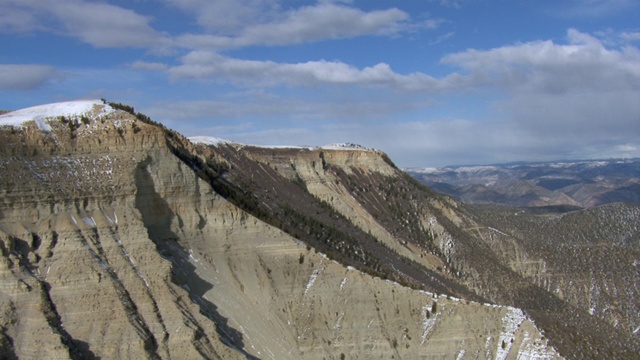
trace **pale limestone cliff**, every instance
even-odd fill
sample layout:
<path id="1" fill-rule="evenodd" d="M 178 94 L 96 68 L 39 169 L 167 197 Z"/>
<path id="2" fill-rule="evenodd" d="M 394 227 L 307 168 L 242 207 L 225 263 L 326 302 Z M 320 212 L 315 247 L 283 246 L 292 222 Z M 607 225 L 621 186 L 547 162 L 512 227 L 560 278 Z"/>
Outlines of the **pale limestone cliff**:
<path id="1" fill-rule="evenodd" d="M 250 165 L 242 158 L 247 158 L 260 164 L 244 174 L 246 180 L 273 183 L 272 178 L 281 177 L 301 186 L 316 198 L 328 204 L 339 213 L 390 251 L 441 274 L 439 281 L 461 282 L 475 293 L 498 303 L 509 304 L 527 309 L 551 332 L 554 340 L 575 357 L 633 357 L 634 350 L 626 352 L 624 343 L 637 344 L 637 270 L 633 264 L 639 263 L 637 250 L 638 212 L 632 209 L 619 220 L 615 218 L 610 228 L 621 225 L 626 231 L 619 233 L 588 228 L 589 233 L 579 236 L 599 236 L 599 245 L 565 242 L 575 233 L 574 229 L 566 229 L 556 235 L 545 226 L 562 228 L 568 226 L 552 222 L 537 224 L 538 235 L 518 231 L 519 221 L 510 224 L 486 222 L 470 208 L 442 196 L 427 197 L 407 189 L 412 186 L 381 154 L 374 151 L 362 152 L 368 154 L 357 159 L 352 156 L 355 152 L 307 148 L 273 149 L 226 145 L 213 147 L 218 154 L 225 154 L 234 166 L 244 168 Z M 276 197 L 282 197 L 284 188 L 273 188 Z M 255 185 L 256 191 L 271 191 L 271 184 L 267 190 Z M 507 209 L 517 216 L 522 211 Z M 388 224 L 390 217 L 395 225 Z M 402 276 L 402 270 L 394 269 Z"/>
<path id="2" fill-rule="evenodd" d="M 51 131 L 44 131 L 31 122 L 21 128 L 0 130 L 0 166 L 2 202 L 0 206 L 0 348 L 2 357 L 27 359 L 52 358 L 261 358 L 270 359 L 373 358 L 553 358 L 558 356 L 528 316 L 518 309 L 457 300 L 416 290 L 370 276 L 332 261 L 293 237 L 239 209 L 219 195 L 167 147 L 166 132 L 119 111 L 96 117 L 72 131 L 62 123 L 51 121 Z M 305 160 L 294 165 L 312 193 L 329 202 L 361 228 L 375 232 L 377 238 L 398 249 L 395 237 L 352 200 L 348 199 L 344 184 L 336 184 L 337 178 L 313 178 L 313 171 L 322 171 L 322 158 L 308 169 Z M 351 173 L 394 174 L 377 153 L 326 150 L 324 160 Z M 411 251 L 406 255 L 418 259 Z"/>

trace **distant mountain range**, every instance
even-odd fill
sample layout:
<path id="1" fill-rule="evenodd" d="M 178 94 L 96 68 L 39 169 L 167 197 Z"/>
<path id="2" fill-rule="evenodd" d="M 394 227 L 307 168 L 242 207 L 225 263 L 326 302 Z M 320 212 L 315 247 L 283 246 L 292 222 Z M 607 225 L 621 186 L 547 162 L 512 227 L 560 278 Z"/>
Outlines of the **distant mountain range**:
<path id="1" fill-rule="evenodd" d="M 624 159 L 523 163 L 483 166 L 469 166 L 430 168 L 406 168 L 405 171 L 433 190 L 450 195 L 464 202 L 475 204 L 487 203 L 517 206 L 553 206 L 590 207 L 617 202 L 640 204 L 640 159 Z"/>

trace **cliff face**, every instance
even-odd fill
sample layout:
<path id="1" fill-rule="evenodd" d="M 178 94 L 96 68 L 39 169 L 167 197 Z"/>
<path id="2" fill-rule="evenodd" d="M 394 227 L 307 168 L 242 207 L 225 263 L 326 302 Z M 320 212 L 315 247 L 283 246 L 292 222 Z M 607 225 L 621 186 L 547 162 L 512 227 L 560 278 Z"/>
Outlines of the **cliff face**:
<path id="1" fill-rule="evenodd" d="M 582 294 L 570 301 L 537 286 L 537 279 L 550 274 L 549 266 L 536 272 L 526 263 L 547 256 L 520 245 L 518 252 L 498 251 L 485 235 L 490 230 L 477 213 L 411 182 L 381 152 L 349 149 L 268 149 L 234 145 L 198 146 L 174 132 L 98 103 L 83 117 L 28 122 L 20 127 L 0 128 L 0 252 L 0 358 L 263 358 L 267 359 L 376 358 L 543 358 L 591 356 L 617 351 L 623 357 L 636 349 L 628 327 L 607 323 L 607 317 L 580 311 Z M 637 309 L 637 303 L 627 300 L 625 314 Z M 502 241 L 517 246 L 516 233 Z M 550 318 L 557 313 L 561 316 L 557 323 Z M 557 277 L 565 269 L 554 267 Z M 628 316 L 627 325 L 637 320 Z M 606 341 L 620 335 L 617 342 Z"/>
<path id="2" fill-rule="evenodd" d="M 594 223 L 586 229 L 579 219 L 588 213 L 580 212 L 567 216 L 532 213 L 520 210 L 469 207 L 423 188 L 397 170 L 383 155 L 374 151 L 293 148 L 289 149 L 270 149 L 224 144 L 216 147 L 198 146 L 197 151 L 204 157 L 224 159 L 231 165 L 225 177 L 243 185 L 267 204 L 268 220 L 309 243 L 322 249 L 329 242 L 331 256 L 375 274 L 380 274 L 434 292 L 446 293 L 478 301 L 487 301 L 519 307 L 531 315 L 560 350 L 571 357 L 632 356 L 638 344 L 636 286 L 638 275 L 633 262 L 638 256 L 638 207 L 617 205 L 603 210 L 600 225 L 610 221 L 607 228 Z M 326 240 L 323 230 L 307 224 L 317 220 L 341 230 L 340 219 L 347 221 L 358 229 L 348 235 L 357 242 Z M 308 215 L 298 220 L 303 226 L 287 223 L 287 212 L 277 210 L 283 204 L 293 207 L 296 213 Z M 325 206 L 335 211 L 329 220 L 320 215 Z M 581 241 L 572 240 L 577 233 L 581 234 Z M 598 307 L 593 310 L 594 298 Z M 353 156 L 364 152 L 367 156 Z"/>
<path id="3" fill-rule="evenodd" d="M 147 219 L 150 214 L 164 220 L 171 213 L 155 190 L 149 169 L 156 165 L 170 175 L 166 180 L 171 192 L 188 192 L 197 197 L 197 177 L 164 147 L 164 134 L 151 126 L 139 124 L 141 129 L 135 135 L 131 127 L 135 119 L 120 113 L 97 117 L 75 129 L 73 138 L 64 124 L 52 120 L 52 131 L 42 131 L 30 124 L 21 129 L 2 131 L 2 208 L 0 212 L 0 243 L 2 251 L 2 336 L 7 345 L 4 356 L 24 358 L 166 358 L 195 357 L 226 358 L 238 353 L 222 343 L 215 324 L 175 279 L 180 268 L 176 265 L 185 252 L 173 238 L 171 244 L 155 233 L 154 222 Z M 162 248 L 174 246 L 172 257 L 163 257 Z M 126 129 L 119 135 L 117 127 Z"/>

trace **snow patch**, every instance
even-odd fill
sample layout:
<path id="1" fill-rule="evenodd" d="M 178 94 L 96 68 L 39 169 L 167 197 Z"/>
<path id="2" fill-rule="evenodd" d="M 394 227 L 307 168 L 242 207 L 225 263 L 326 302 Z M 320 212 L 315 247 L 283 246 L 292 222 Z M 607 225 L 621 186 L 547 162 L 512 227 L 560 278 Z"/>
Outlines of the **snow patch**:
<path id="1" fill-rule="evenodd" d="M 521 309 L 511 307 L 507 307 L 507 312 L 502 320 L 502 332 L 498 340 L 496 359 L 500 359 L 505 360 L 509 353 L 513 344 L 511 340 L 515 338 L 515 334 L 519 326 L 526 318 L 526 317 Z"/>
<path id="2" fill-rule="evenodd" d="M 188 139 L 192 142 L 197 144 L 201 144 L 215 146 L 223 145 L 227 144 L 232 143 L 231 141 L 220 138 L 207 136 L 194 136 L 192 137 L 188 137 Z"/>
<path id="3" fill-rule="evenodd" d="M 84 223 L 90 227 L 95 228 L 96 226 L 96 225 L 95 221 L 93 217 L 83 217 L 82 219 Z"/>
<path id="4" fill-rule="evenodd" d="M 193 136 L 188 138 L 191 142 L 196 143 L 214 146 L 218 146 L 226 144 L 235 144 L 243 146 L 272 149 L 300 149 L 313 150 L 317 149 L 326 150 L 351 150 L 370 151 L 374 149 L 367 148 L 358 144 L 350 143 L 337 143 L 320 146 L 296 145 L 268 145 L 246 144 L 242 144 L 220 138 L 208 136 Z"/>
<path id="5" fill-rule="evenodd" d="M 52 129 L 50 125 L 48 124 L 47 119 L 40 117 L 35 117 L 34 120 L 38 129 L 42 131 L 50 132 Z"/>
<path id="6" fill-rule="evenodd" d="M 319 148 L 326 150 L 370 150 L 358 144 L 350 143 L 333 143 L 335 144 L 330 144 L 322 146 Z"/>
<path id="7" fill-rule="evenodd" d="M 427 315 L 431 308 L 429 305 L 424 305 L 422 308 L 422 323 L 423 331 L 421 335 L 421 347 L 428 337 L 433 331 L 438 317 L 439 317 L 440 313 L 432 314 L 429 318 Z"/>
<path id="8" fill-rule="evenodd" d="M 78 100 L 72 101 L 55 103 L 36 106 L 18 110 L 7 113 L 0 116 L 0 126 L 4 125 L 11 126 L 20 126 L 29 121 L 34 121 L 39 129 L 43 131 L 51 131 L 51 127 L 47 122 L 60 116 L 77 116 L 90 114 L 101 109 L 99 113 L 93 113 L 96 115 L 105 115 L 116 110 L 107 105 L 103 104 L 101 100 Z"/>
<path id="9" fill-rule="evenodd" d="M 314 269 L 314 270 L 311 275 L 305 289 L 304 295 L 306 295 L 315 282 L 318 276 L 323 269 Z"/>
<path id="10" fill-rule="evenodd" d="M 497 229 L 492 227 L 488 227 L 489 230 L 496 232 L 504 236 L 509 236 L 509 235 Z"/>
<path id="11" fill-rule="evenodd" d="M 340 288 L 341 291 L 345 285 L 346 284 L 348 279 L 345 277 L 342 281 L 339 288 Z"/>
<path id="12" fill-rule="evenodd" d="M 113 213 L 113 217 L 110 216 L 103 212 L 104 217 L 107 219 L 109 223 L 113 225 L 117 225 L 117 216 L 115 212 Z"/>

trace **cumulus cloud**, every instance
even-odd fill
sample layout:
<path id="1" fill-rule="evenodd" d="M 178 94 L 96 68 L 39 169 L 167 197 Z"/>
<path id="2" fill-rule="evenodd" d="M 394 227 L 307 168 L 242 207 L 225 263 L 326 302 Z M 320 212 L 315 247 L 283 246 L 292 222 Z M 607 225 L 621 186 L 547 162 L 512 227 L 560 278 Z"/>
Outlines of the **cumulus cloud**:
<path id="1" fill-rule="evenodd" d="M 506 98 L 494 103 L 495 116 L 501 119 L 500 128 L 510 128 L 519 141 L 531 140 L 533 154 L 542 154 L 551 149 L 557 156 L 576 157 L 578 153 L 584 156 L 602 157 L 617 153 L 614 147 L 618 144 L 638 144 L 640 131 L 640 103 L 637 98 L 640 87 L 640 52 L 637 48 L 629 46 L 608 49 L 600 39 L 572 29 L 567 32 L 567 44 L 559 44 L 549 41 L 538 41 L 497 48 L 484 51 L 471 50 L 446 56 L 442 62 L 463 68 L 469 86 L 476 88 L 495 88 L 504 92 Z M 497 144 L 508 140 L 500 140 Z"/>
<path id="2" fill-rule="evenodd" d="M 81 0 L 61 0 L 53 2 L 45 2 L 34 0 L 4 0 L 0 5 L 0 30 L 9 31 L 23 31 L 46 30 L 77 38 L 96 47 L 147 47 L 158 46 L 167 41 L 166 37 L 152 28 L 150 24 L 152 19 L 125 8 L 104 3 L 89 2 Z"/>
<path id="3" fill-rule="evenodd" d="M 200 25 L 208 31 L 228 35 L 234 35 L 248 24 L 262 23 L 275 16 L 281 11 L 279 1 L 273 0 L 164 0 L 169 4 L 174 6 L 195 16 L 199 25 Z"/>
<path id="4" fill-rule="evenodd" d="M 149 24 L 150 18 L 138 14 L 133 11 L 116 6 L 103 3 L 90 3 L 82 1 L 68 0 L 66 1 L 56 1 L 50 8 L 51 13 L 55 15 L 61 22 L 70 35 L 77 37 L 89 44 L 99 47 L 147 47 L 157 44 L 163 36 L 156 32 Z"/>
<path id="5" fill-rule="evenodd" d="M 622 32 L 620 35 L 620 37 L 623 41 L 628 42 L 639 42 L 640 40 L 640 32 Z"/>
<path id="6" fill-rule="evenodd" d="M 567 34 L 568 44 L 557 44 L 551 41 L 537 41 L 500 47 L 488 50 L 469 50 L 445 56 L 441 62 L 461 68 L 461 73 L 453 72 L 445 77 L 437 78 L 422 72 L 403 74 L 396 72 L 387 63 L 380 63 L 361 69 L 339 61 L 312 61 L 301 63 L 279 63 L 271 61 L 247 60 L 227 57 L 212 51 L 192 51 L 181 59 L 182 64 L 168 70 L 174 79 L 189 78 L 208 78 L 256 86 L 339 84 L 386 87 L 406 91 L 435 93 L 444 91 L 476 89 L 489 86 L 507 91 L 554 94 L 560 94 L 574 91 L 598 93 L 615 90 L 638 90 L 640 86 L 640 52 L 637 47 L 607 48 L 599 39 L 572 29 Z"/>
<path id="7" fill-rule="evenodd" d="M 334 84 L 387 87 L 405 91 L 419 91 L 432 92 L 441 91 L 461 86 L 460 81 L 465 81 L 459 75 L 453 74 L 443 79 L 437 79 L 423 73 L 414 73 L 405 75 L 395 72 L 387 63 L 381 63 L 360 69 L 345 63 L 336 61 L 312 61 L 301 63 L 279 63 L 271 61 L 246 60 L 227 57 L 214 52 L 204 51 L 194 51 L 181 58 L 183 64 L 169 69 L 170 75 L 175 79 L 183 79 L 187 78 L 224 80 L 249 86 L 268 86 L 291 85 L 313 86 L 321 84 Z"/>
<path id="8" fill-rule="evenodd" d="M 445 56 L 441 61 L 460 70 L 442 78 L 436 78 L 424 73 L 400 74 L 384 63 L 359 68 L 340 62 L 319 61 L 300 63 L 283 63 L 234 59 L 211 52 L 192 52 L 181 59 L 183 64 L 168 70 L 176 78 L 205 78 L 257 85 L 257 88 L 283 85 L 300 86 L 340 85 L 340 87 L 368 87 L 383 90 L 399 90 L 408 95 L 429 94 L 437 95 L 447 91 L 460 94 L 462 104 L 466 95 L 477 91 L 497 93 L 495 98 L 487 98 L 487 120 L 426 118 L 422 121 L 412 121 L 390 125 L 363 123 L 362 118 L 373 118 L 367 114 L 360 119 L 345 112 L 331 112 L 336 105 L 323 107 L 316 103 L 307 107 L 317 118 L 349 120 L 350 126 L 321 128 L 308 132 L 288 125 L 281 135 L 277 129 L 248 131 L 234 134 L 237 141 L 255 141 L 265 135 L 263 142 L 276 142 L 286 134 L 297 133 L 296 142 L 317 145 L 319 140 L 359 142 L 387 150 L 400 164 L 418 166 L 425 156 L 434 158 L 422 163 L 458 164 L 465 162 L 483 163 L 522 160 L 549 160 L 560 157 L 573 158 L 640 155 L 640 103 L 637 98 L 640 87 L 640 49 L 629 45 L 609 46 L 594 36 L 571 29 L 567 33 L 566 42 L 536 41 L 505 46 L 484 50 L 469 50 Z M 299 114 L 305 114 L 303 104 L 268 102 L 276 107 L 265 111 L 274 113 L 279 108 Z M 228 116 L 238 104 L 225 103 L 223 108 Z M 389 107 L 386 117 L 392 118 L 402 110 Z M 254 115 L 259 118 L 259 108 Z"/>
<path id="9" fill-rule="evenodd" d="M 547 133 L 542 136 L 520 126 L 522 124 L 501 120 L 480 122 L 476 120 L 460 118 L 448 118 L 438 120 L 389 123 L 345 122 L 337 123 L 325 122 L 313 128 L 304 126 L 288 124 L 284 126 L 265 129 L 253 126 L 236 131 L 223 131 L 224 137 L 243 143 L 266 145 L 305 145 L 316 146 L 334 142 L 351 142 L 384 150 L 400 166 L 437 166 L 473 164 L 501 163 L 515 161 L 548 161 L 561 159 L 575 159 L 621 157 L 640 157 L 640 145 L 631 133 L 624 140 L 619 137 L 612 138 L 607 135 L 583 137 L 566 133 Z"/>
<path id="10" fill-rule="evenodd" d="M 0 31 L 7 32 L 24 32 L 34 30 L 41 27 L 35 17 L 31 12 L 24 9 L 8 6 L 9 4 L 0 3 Z"/>
<path id="11" fill-rule="evenodd" d="M 397 32 L 401 22 L 408 18 L 408 14 L 395 8 L 386 10 L 366 12 L 350 7 L 331 4 L 318 4 L 320 5 L 303 7 L 290 12 L 281 21 L 253 26 L 244 30 L 238 41 L 242 44 L 264 44 L 268 45 L 302 43 L 302 42 L 358 36 L 366 34 L 377 34 Z"/>
<path id="12" fill-rule="evenodd" d="M 77 38 L 96 47 L 135 47 L 164 50 L 172 48 L 201 49 L 206 48 L 219 50 L 259 45 L 275 46 L 370 35 L 389 35 L 412 30 L 418 27 L 437 28 L 443 20 L 428 19 L 422 24 L 412 24 L 408 14 L 396 8 L 370 11 L 363 11 L 353 6 L 347 1 L 321 1 L 313 5 L 285 8 L 278 0 L 165 0 L 169 4 L 194 15 L 204 31 L 179 34 L 168 34 L 157 31 L 152 25 L 153 18 L 139 14 L 130 9 L 102 2 L 92 2 L 84 0 L 61 0 L 54 2 L 43 2 L 35 0 L 3 0 L 0 4 L 0 31 L 17 32 L 44 30 Z"/>
<path id="13" fill-rule="evenodd" d="M 136 61 L 130 64 L 131 68 L 138 70 L 160 71 L 165 70 L 167 69 L 167 65 L 163 63 L 155 62 Z"/>
<path id="14" fill-rule="evenodd" d="M 475 80 L 477 86 L 494 85 L 507 87 L 512 89 L 551 93 L 562 93 L 571 89 L 580 91 L 591 90 L 600 92 L 614 88 L 637 89 L 640 82 L 640 52 L 637 48 L 607 49 L 600 40 L 571 28 L 568 32 L 569 45 L 556 44 L 551 41 L 538 41 L 497 48 L 485 51 L 471 50 L 446 56 L 441 60 L 445 63 L 456 65 L 466 70 Z"/>
<path id="15" fill-rule="evenodd" d="M 56 69 L 50 66 L 44 65 L 18 64 L 0 64 L 0 90 L 29 90 L 37 88 L 45 84 L 62 76 Z"/>
<path id="16" fill-rule="evenodd" d="M 499 162 L 518 160 L 535 159 L 530 155 L 535 154 L 538 161 L 543 155 L 553 158 L 555 148 L 549 147 L 544 155 L 538 149 L 544 147 L 539 139 L 527 136 L 519 130 L 512 127 L 504 127 L 504 124 L 480 124 L 476 121 L 461 119 L 444 119 L 435 121 L 372 124 L 360 122 L 322 123 L 313 128 L 292 125 L 275 128 L 262 129 L 258 127 L 251 127 L 235 131 L 224 131 L 222 136 L 242 143 L 265 145 L 301 145 L 318 146 L 335 142 L 351 142 L 384 150 L 400 166 L 440 166 L 470 162 L 474 163 Z"/>
<path id="17" fill-rule="evenodd" d="M 312 6 L 305 6 L 280 12 L 273 12 L 270 17 L 262 17 L 251 20 L 246 20 L 234 26 L 235 30 L 231 33 L 219 32 L 199 34 L 185 34 L 177 37 L 175 42 L 176 46 L 188 48 L 209 48 L 218 50 L 256 45 L 287 45 L 326 40 L 355 37 L 365 35 L 391 35 L 416 26 L 409 23 L 409 14 L 395 8 L 365 12 L 359 9 L 349 6 L 327 2 L 322 2 Z M 435 29 L 441 22 L 434 20 L 427 20 L 422 26 Z M 258 16 L 250 12 L 236 10 L 239 14 L 234 15 L 238 18 Z M 197 4 L 206 12 L 213 5 L 208 3 Z M 237 8 L 244 2 L 239 2 L 232 7 Z M 233 13 L 227 16 L 233 18 Z M 198 6 L 191 4 L 194 8 Z"/>
<path id="18" fill-rule="evenodd" d="M 149 109 L 150 114 L 156 114 L 165 118 L 176 120 L 185 120 L 204 119 L 208 121 L 215 120 L 243 119 L 268 118 L 288 119 L 293 121 L 306 120 L 329 122 L 333 119 L 349 119 L 353 121 L 370 121 L 374 119 L 387 119 L 400 113 L 413 110 L 428 108 L 435 105 L 432 101 L 417 102 L 399 98 L 351 99 L 347 102 L 334 99 L 320 98 L 312 101 L 301 98 L 283 97 L 261 92 L 255 93 L 249 92 L 245 94 L 214 100 L 187 100 L 158 104 Z M 221 136 L 225 134 L 217 134 Z"/>

